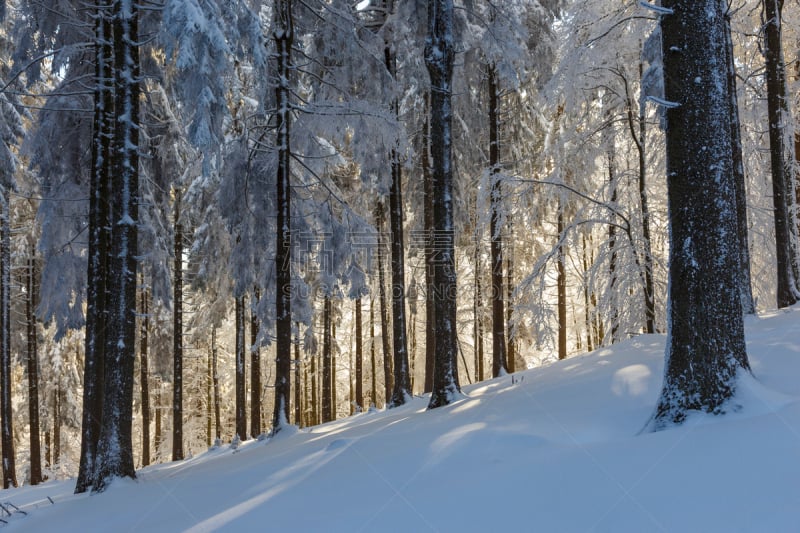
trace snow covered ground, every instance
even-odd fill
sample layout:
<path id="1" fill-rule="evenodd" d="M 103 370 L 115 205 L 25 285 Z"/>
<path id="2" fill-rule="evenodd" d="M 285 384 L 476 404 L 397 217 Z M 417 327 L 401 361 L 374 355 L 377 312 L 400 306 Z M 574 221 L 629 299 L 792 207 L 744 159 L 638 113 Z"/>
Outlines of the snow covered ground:
<path id="1" fill-rule="evenodd" d="M 618 345 L 541 368 L 466 387 L 464 401 L 426 413 L 426 398 L 417 398 L 409 405 L 389 411 L 364 414 L 310 429 L 286 433 L 271 441 L 247 442 L 234 452 L 227 446 L 181 462 L 143 468 L 137 481 L 118 480 L 103 495 L 72 495 L 73 481 L 2 491 L 0 502 L 11 502 L 29 513 L 6 517 L 8 531 L 269 531 L 400 532 L 447 531 L 780 532 L 800 531 L 800 307 L 747 319 L 747 342 L 755 379 L 744 378 L 728 416 L 694 416 L 682 427 L 654 434 L 638 434 L 652 413 L 662 380 L 664 336 L 641 336 Z"/>

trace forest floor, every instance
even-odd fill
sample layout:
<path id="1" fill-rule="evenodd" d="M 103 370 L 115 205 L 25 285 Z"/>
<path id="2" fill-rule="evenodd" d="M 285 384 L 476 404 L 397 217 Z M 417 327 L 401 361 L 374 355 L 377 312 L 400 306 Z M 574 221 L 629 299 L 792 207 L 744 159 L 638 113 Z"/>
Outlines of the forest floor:
<path id="1" fill-rule="evenodd" d="M 641 433 L 652 413 L 661 386 L 665 336 L 640 336 L 614 346 L 539 368 L 465 387 L 463 400 L 428 413 L 424 396 L 393 410 L 366 413 L 310 429 L 287 431 L 272 440 L 246 442 L 234 451 L 227 445 L 181 462 L 158 465 L 139 470 L 137 481 L 119 479 L 102 495 L 73 495 L 74 479 L 3 491 L 0 502 L 10 502 L 28 513 L 4 517 L 8 531 L 325 531 L 329 532 L 518 531 L 708 532 L 800 530 L 800 306 L 746 319 L 748 349 L 754 376 L 741 378 L 737 394 L 725 416 L 695 415 L 680 427 L 656 433 Z"/>

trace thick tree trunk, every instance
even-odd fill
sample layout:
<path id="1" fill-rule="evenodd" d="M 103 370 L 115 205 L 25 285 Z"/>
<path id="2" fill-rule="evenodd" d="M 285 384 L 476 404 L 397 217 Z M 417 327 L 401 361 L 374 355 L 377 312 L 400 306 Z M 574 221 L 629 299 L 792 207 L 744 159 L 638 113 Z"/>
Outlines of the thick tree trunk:
<path id="1" fill-rule="evenodd" d="M 501 227 L 502 192 L 500 178 L 499 135 L 499 109 L 500 101 L 496 77 L 496 67 L 490 64 L 488 74 L 489 122 L 489 157 L 491 186 L 490 199 L 491 216 L 490 221 L 490 247 L 492 266 L 491 270 L 492 288 L 491 298 L 492 302 L 492 376 L 497 377 L 507 372 L 507 360 L 505 334 L 505 321 L 503 275 L 503 259 Z"/>
<path id="2" fill-rule="evenodd" d="M 435 304 L 436 345 L 434 367 L 433 388 L 428 408 L 434 408 L 449 404 L 460 395 L 457 365 L 456 312 L 456 284 L 453 213 L 452 122 L 452 78 L 455 47 L 453 32 L 453 0 L 430 0 L 428 6 L 428 33 L 426 40 L 424 56 L 431 83 L 431 108 L 430 112 L 433 189 L 433 245 L 435 249 L 434 266 L 434 279 L 432 294 Z"/>
<path id="3" fill-rule="evenodd" d="M 668 342 L 664 383 L 653 421 L 656 430 L 684 421 L 691 410 L 718 414 L 725 411 L 725 402 L 733 395 L 740 370 L 749 368 L 745 347 L 743 319 L 738 280 L 739 259 L 735 184 L 732 157 L 730 104 L 725 41 L 727 3 L 722 0 L 665 0 L 662 5 L 675 13 L 661 18 L 666 101 L 676 103 L 667 110 L 667 175 L 670 234 Z M 704 139 L 704 150 L 697 150 L 697 139 Z"/>
<path id="4" fill-rule="evenodd" d="M 235 433 L 242 441 L 247 439 L 246 399 L 245 360 L 245 323 L 244 296 L 235 297 Z"/>
<path id="5" fill-rule="evenodd" d="M 788 172 L 784 141 L 785 126 L 788 122 L 787 112 L 785 67 L 781 39 L 782 24 L 781 17 L 782 0 L 763 0 L 766 20 L 764 53 L 766 66 L 765 73 L 766 77 L 769 132 L 773 193 L 773 197 L 777 266 L 777 304 L 779 308 L 790 306 L 798 301 L 797 281 L 795 277 L 795 254 L 792 242 L 792 221 L 790 207 L 793 203 L 793 191 L 791 191 L 791 174 Z"/>
<path id="6" fill-rule="evenodd" d="M 37 485 L 43 481 L 41 463 L 39 400 L 38 355 L 37 323 L 34 310 L 38 302 L 38 289 L 36 259 L 32 257 L 28 259 L 26 285 L 27 362 L 28 386 L 30 453 L 30 470 L 29 481 L 31 485 Z"/>
<path id="7" fill-rule="evenodd" d="M 173 422 L 172 431 L 172 461 L 184 460 L 183 435 L 183 302 L 183 229 L 180 221 L 181 211 L 181 198 L 179 192 L 175 198 L 174 229 L 174 253 L 173 276 L 173 389 L 172 418 Z"/>
<path id="8" fill-rule="evenodd" d="M 150 422 L 151 418 L 150 413 L 149 382 L 148 347 L 149 317 L 148 290 L 144 283 L 144 275 L 141 275 L 141 297 L 140 348 L 140 378 L 141 400 L 142 430 L 142 466 L 146 466 L 150 464 Z"/>
<path id="9" fill-rule="evenodd" d="M 275 0 L 275 23 L 273 37 L 276 47 L 276 79 L 279 80 L 275 90 L 277 108 L 276 123 L 276 145 L 278 149 L 277 189 L 276 296 L 276 363 L 275 396 L 272 429 L 273 434 L 278 433 L 284 426 L 288 425 L 291 387 L 291 345 L 292 341 L 291 284 L 291 186 L 290 182 L 291 168 L 290 128 L 291 124 L 290 82 L 293 70 L 291 63 L 291 52 L 294 36 L 293 29 L 292 0 Z"/>
<path id="10" fill-rule="evenodd" d="M 253 304 L 251 308 L 250 333 L 251 377 L 251 434 L 255 439 L 262 433 L 261 420 L 261 372 L 260 351 L 258 343 L 258 338 L 260 326 L 256 308 L 257 303 L 260 298 L 260 292 L 256 286 L 253 295 Z M 298 345 L 295 341 L 295 351 Z"/>
<path id="11" fill-rule="evenodd" d="M 95 32 L 94 129 L 92 145 L 92 173 L 90 178 L 88 244 L 87 289 L 81 441 L 79 469 L 75 492 L 80 493 L 90 490 L 94 477 L 94 469 L 103 408 L 104 353 L 106 329 L 108 321 L 107 299 L 108 253 L 110 234 L 109 208 L 107 200 L 110 196 L 109 191 L 114 102 L 111 83 L 112 73 L 111 27 L 108 10 L 109 0 L 101 0 L 95 14 L 96 18 Z"/>
<path id="12" fill-rule="evenodd" d="M 114 106 L 116 113 L 111 188 L 111 231 L 109 263 L 109 291 L 113 296 L 113 306 L 109 307 L 109 320 L 104 369 L 103 416 L 97 450 L 94 489 L 101 492 L 114 477 L 135 477 L 132 440 L 133 398 L 136 325 L 136 282 L 138 243 L 139 167 L 139 112 L 141 85 L 139 62 L 138 4 L 119 1 L 112 3 L 113 23 L 115 101 Z"/>

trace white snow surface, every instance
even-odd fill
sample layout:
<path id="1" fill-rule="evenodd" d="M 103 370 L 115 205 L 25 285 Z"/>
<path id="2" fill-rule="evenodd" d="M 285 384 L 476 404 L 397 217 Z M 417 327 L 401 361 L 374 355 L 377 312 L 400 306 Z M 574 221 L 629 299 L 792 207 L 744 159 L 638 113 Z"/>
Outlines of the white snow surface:
<path id="1" fill-rule="evenodd" d="M 8 531 L 58 532 L 129 531 L 233 531 L 420 532 L 429 531 L 658 532 L 800 531 L 800 306 L 746 319 L 748 350 L 755 377 L 743 377 L 726 416 L 694 415 L 682 426 L 656 433 L 639 434 L 651 415 L 662 383 L 664 335 L 639 336 L 615 346 L 539 368 L 464 387 L 465 398 L 450 406 L 426 412 L 427 397 L 416 397 L 408 405 L 386 411 L 369 412 L 313 428 L 285 430 L 274 439 L 245 442 L 234 452 L 227 445 L 183 461 L 140 469 L 137 480 L 117 480 L 102 494 L 73 495 L 74 479 L 3 491 L 0 501 L 13 503 L 28 513 L 6 517 Z"/>

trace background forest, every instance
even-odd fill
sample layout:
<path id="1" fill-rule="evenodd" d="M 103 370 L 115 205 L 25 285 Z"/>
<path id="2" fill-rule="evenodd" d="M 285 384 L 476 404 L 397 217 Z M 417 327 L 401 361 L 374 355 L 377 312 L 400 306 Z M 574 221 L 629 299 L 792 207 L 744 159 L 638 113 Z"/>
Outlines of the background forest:
<path id="1" fill-rule="evenodd" d="M 152 0 L 108 2 L 5 0 L 0 28 L 0 231 L 0 307 L 4 476 L 5 486 L 79 475 L 88 351 L 105 331 L 102 313 L 112 313 L 120 299 L 91 275 L 98 248 L 121 260 L 101 268 L 136 280 L 124 298 L 136 302 L 132 367 L 134 467 L 184 458 L 221 443 L 256 438 L 283 423 L 304 427 L 403 402 L 434 388 L 435 296 L 449 296 L 455 307 L 456 383 L 467 384 L 566 358 L 645 333 L 665 332 L 668 242 L 663 86 L 658 11 L 628 0 L 457 0 L 453 12 L 452 111 L 452 209 L 453 233 L 434 232 L 431 165 L 438 145 L 429 112 L 437 97 L 431 90 L 431 46 L 426 47 L 427 1 Z M 800 134 L 792 118 L 800 114 L 800 2 L 737 0 L 729 9 L 744 171 L 751 312 L 793 304 L 799 291 L 781 286 L 774 200 L 771 126 L 779 131 L 787 173 L 789 249 L 797 250 Z M 770 120 L 768 88 L 770 4 L 781 12 L 785 105 L 777 120 Z M 454 290 L 434 296 L 433 264 L 448 238 L 454 247 Z M 139 234 L 133 238 L 101 216 L 112 197 Z M 98 184 L 103 168 L 121 181 Z"/>

